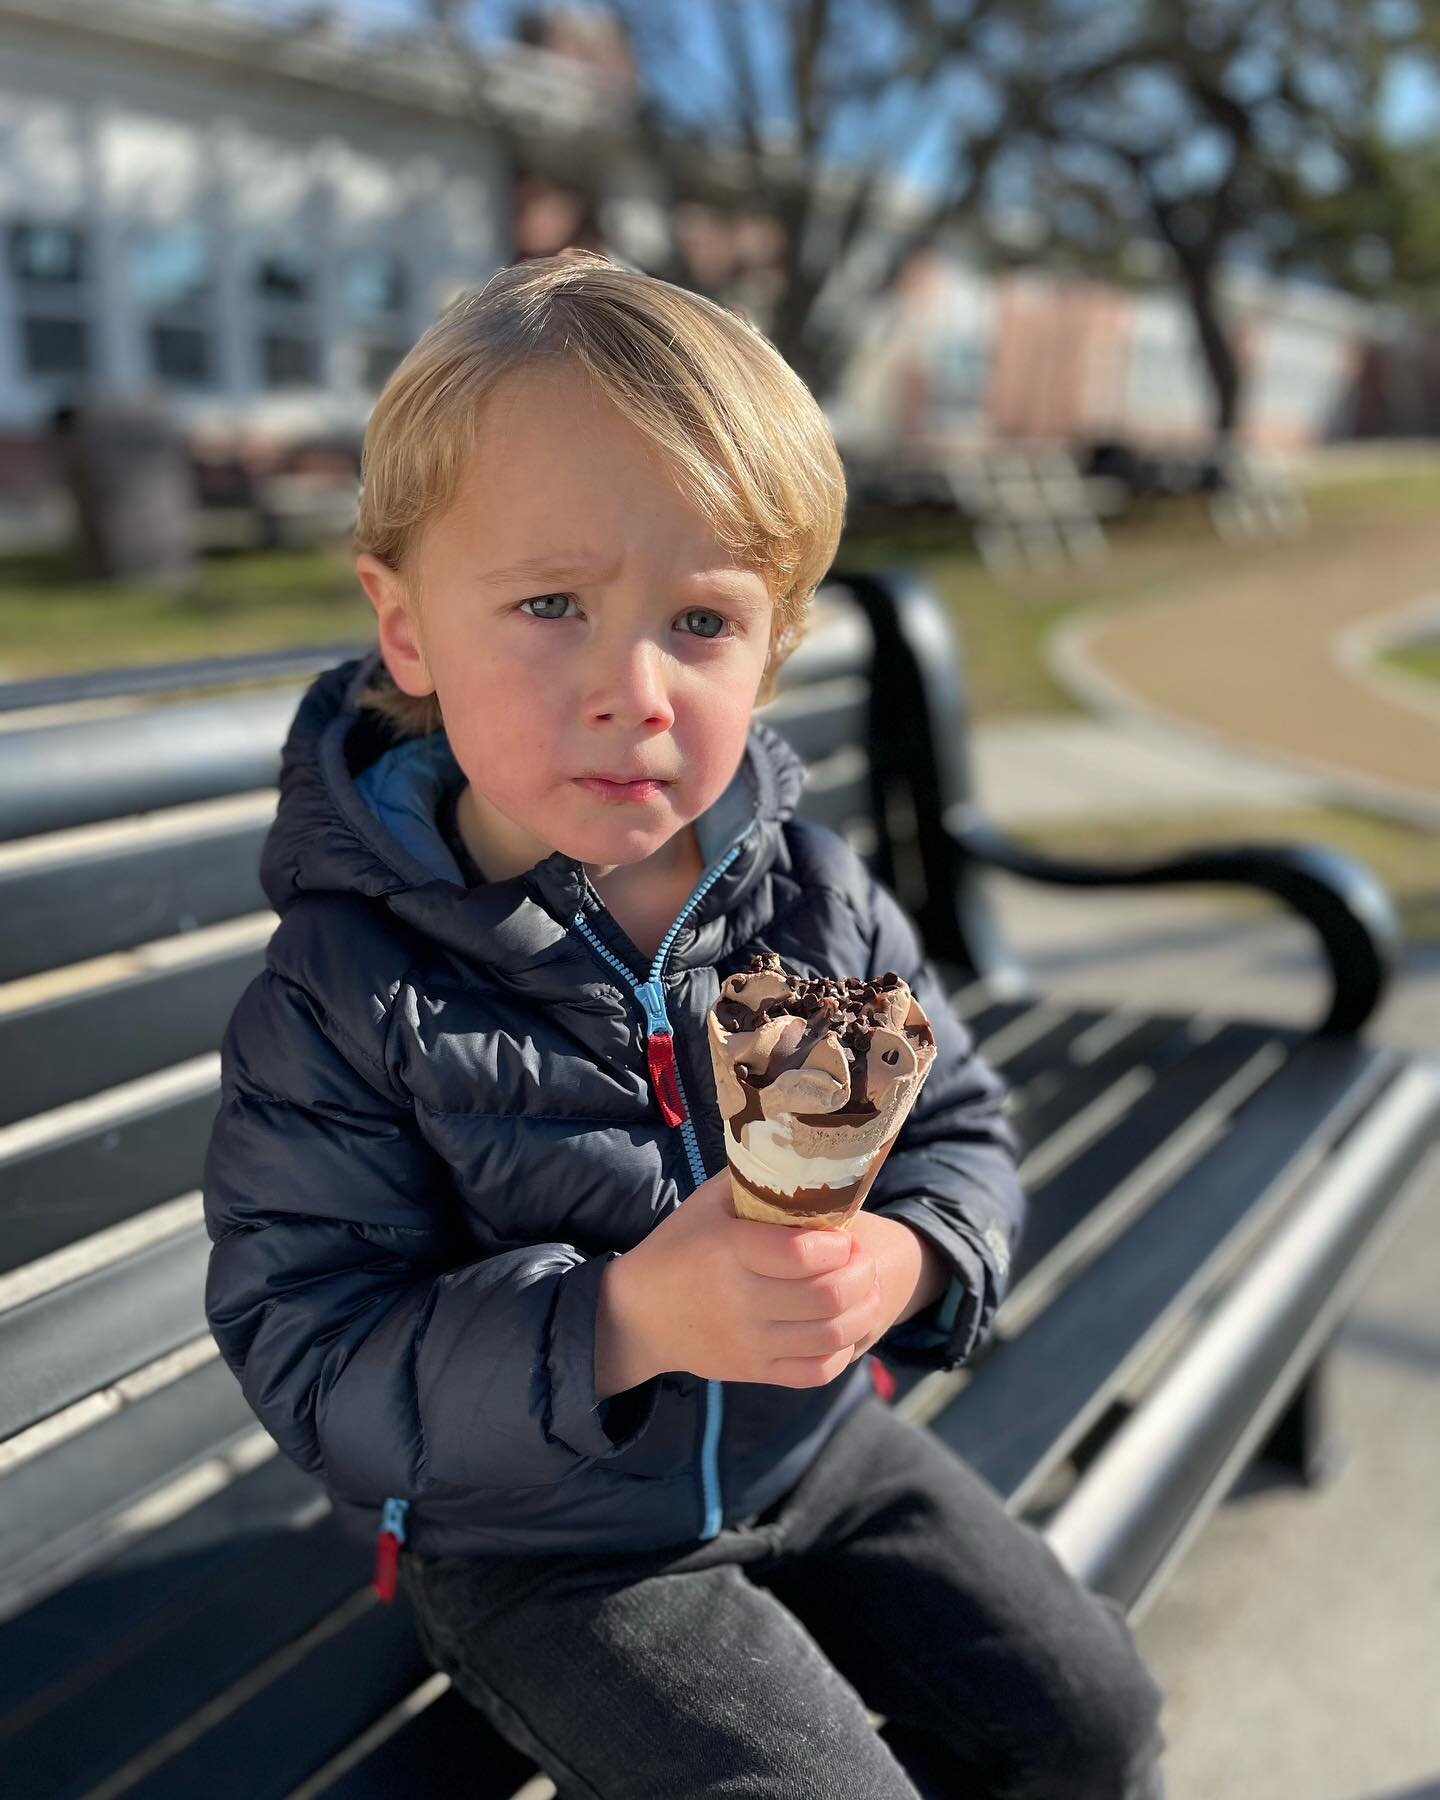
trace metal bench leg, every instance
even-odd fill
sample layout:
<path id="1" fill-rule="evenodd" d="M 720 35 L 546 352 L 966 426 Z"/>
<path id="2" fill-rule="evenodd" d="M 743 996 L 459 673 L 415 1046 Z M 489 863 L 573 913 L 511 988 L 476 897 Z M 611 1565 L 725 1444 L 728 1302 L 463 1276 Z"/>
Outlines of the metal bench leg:
<path id="1" fill-rule="evenodd" d="M 1347 1448 L 1334 1432 L 1326 1396 L 1329 1382 L 1329 1347 L 1311 1365 L 1256 1457 L 1286 1470 L 1307 1488 L 1318 1489 L 1333 1479 L 1349 1456 Z"/>

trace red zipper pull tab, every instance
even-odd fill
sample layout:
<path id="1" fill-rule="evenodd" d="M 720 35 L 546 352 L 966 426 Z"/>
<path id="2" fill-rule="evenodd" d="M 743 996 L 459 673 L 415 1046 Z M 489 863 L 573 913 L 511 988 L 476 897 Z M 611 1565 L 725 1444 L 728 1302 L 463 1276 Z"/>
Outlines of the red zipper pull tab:
<path id="1" fill-rule="evenodd" d="M 652 1087 L 666 1123 L 672 1127 L 682 1124 L 687 1117 L 679 1089 L 672 1036 L 668 1033 L 655 1033 L 647 1039 L 646 1051 L 647 1063 Z"/>
<path id="2" fill-rule="evenodd" d="M 879 1399 L 886 1404 L 891 1403 L 896 1393 L 897 1385 L 894 1375 L 877 1357 L 869 1357 L 872 1384 Z"/>
<path id="3" fill-rule="evenodd" d="M 393 1603 L 398 1583 L 398 1565 L 400 1548 L 405 1541 L 404 1515 L 409 1506 L 408 1502 L 391 1498 L 384 1502 L 381 1527 L 377 1537 L 372 1587 L 378 1599 L 385 1604 Z"/>

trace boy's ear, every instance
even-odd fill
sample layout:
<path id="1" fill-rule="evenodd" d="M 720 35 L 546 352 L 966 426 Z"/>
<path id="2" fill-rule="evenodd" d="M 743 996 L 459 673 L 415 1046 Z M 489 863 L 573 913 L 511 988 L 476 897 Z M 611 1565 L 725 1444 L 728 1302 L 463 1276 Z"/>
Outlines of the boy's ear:
<path id="1" fill-rule="evenodd" d="M 355 561 L 356 574 L 377 616 L 379 647 L 388 670 L 402 692 L 419 698 L 436 691 L 419 631 L 415 606 L 399 573 L 368 553 L 361 553 Z"/>

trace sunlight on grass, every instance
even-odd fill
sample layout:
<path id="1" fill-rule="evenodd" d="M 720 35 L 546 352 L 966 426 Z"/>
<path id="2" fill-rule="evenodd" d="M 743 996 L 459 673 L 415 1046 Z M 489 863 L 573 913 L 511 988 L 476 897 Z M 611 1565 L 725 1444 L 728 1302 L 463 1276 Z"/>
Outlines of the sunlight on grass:
<path id="1" fill-rule="evenodd" d="M 66 671 L 175 660 L 317 643 L 365 641 L 373 635 L 373 614 L 357 582 L 348 553 L 336 549 L 210 557 L 199 562 L 193 587 L 179 596 L 143 583 L 77 583 L 66 579 L 58 558 L 0 558 L 0 677 L 19 678 Z"/>
<path id="2" fill-rule="evenodd" d="M 144 584 L 75 583 L 55 556 L 0 557 L 0 679 L 372 637 L 373 616 L 354 576 L 348 549 L 337 548 L 214 556 L 199 561 L 192 589 L 179 598 Z M 914 566 L 948 605 L 960 636 L 973 713 L 976 720 L 1077 710 L 1047 668 L 1044 645 L 1053 628 L 1084 605 L 1143 605 L 1172 598 L 1197 583 L 1269 569 L 1283 581 L 1296 549 L 1282 540 L 1231 546 L 1218 538 L 1203 498 L 1144 508 L 1110 530 L 1106 561 L 1000 581 L 987 570 L 956 521 L 921 522 L 884 535 L 852 533 L 841 543 L 837 569 Z M 1327 474 L 1307 491 L 1313 525 L 1301 548 L 1373 530 L 1380 555 L 1386 523 L 1440 512 L 1440 465 L 1406 463 L 1394 471 Z M 1397 652 L 1413 668 L 1413 652 Z"/>
<path id="3" fill-rule="evenodd" d="M 1394 648 L 1381 654 L 1378 661 L 1404 672 L 1440 683 L 1440 644 Z"/>
<path id="4" fill-rule="evenodd" d="M 1430 461 L 1379 469 L 1366 473 L 1350 471 L 1332 478 L 1318 470 L 1306 484 L 1306 498 L 1313 517 L 1320 519 L 1336 519 L 1352 525 L 1357 517 L 1440 516 L 1440 458 Z"/>

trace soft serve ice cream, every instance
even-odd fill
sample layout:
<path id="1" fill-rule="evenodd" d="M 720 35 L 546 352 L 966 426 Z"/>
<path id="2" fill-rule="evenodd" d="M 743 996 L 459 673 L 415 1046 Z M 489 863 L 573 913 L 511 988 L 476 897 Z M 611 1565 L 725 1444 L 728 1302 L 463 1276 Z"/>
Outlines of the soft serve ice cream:
<path id="1" fill-rule="evenodd" d="M 804 1227 L 845 1228 L 859 1209 L 906 1118 L 936 1053 L 933 1030 L 906 983 L 893 970 L 873 980 L 794 977 L 786 973 L 777 955 L 766 953 L 726 979 L 708 1015 L 708 1032 L 736 1212 L 738 1216 Z"/>

